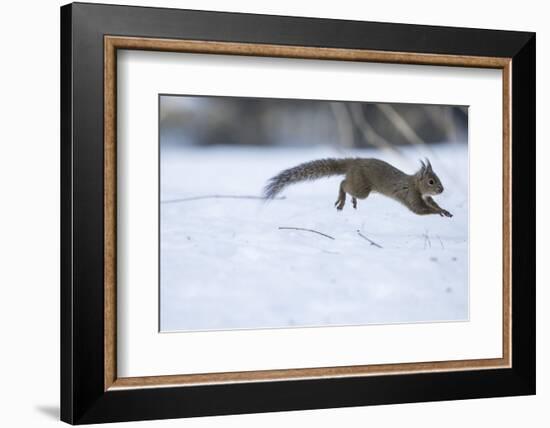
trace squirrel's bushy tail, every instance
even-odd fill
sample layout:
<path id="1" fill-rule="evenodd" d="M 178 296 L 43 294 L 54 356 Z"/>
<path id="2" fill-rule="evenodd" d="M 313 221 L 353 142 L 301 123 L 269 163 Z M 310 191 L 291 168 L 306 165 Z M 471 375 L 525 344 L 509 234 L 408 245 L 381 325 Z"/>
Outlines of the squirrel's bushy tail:
<path id="1" fill-rule="evenodd" d="M 287 186 L 303 181 L 308 181 L 335 175 L 341 175 L 346 173 L 351 159 L 321 159 L 303 163 L 297 166 L 284 170 L 270 179 L 264 189 L 263 195 L 267 199 L 272 199 L 280 193 Z"/>

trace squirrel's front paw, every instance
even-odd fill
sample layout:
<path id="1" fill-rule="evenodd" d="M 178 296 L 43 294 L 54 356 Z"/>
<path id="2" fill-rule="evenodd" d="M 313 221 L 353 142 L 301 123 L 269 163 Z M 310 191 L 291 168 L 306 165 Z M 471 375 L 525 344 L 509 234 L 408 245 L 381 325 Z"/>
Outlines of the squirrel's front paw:
<path id="1" fill-rule="evenodd" d="M 449 217 L 449 218 L 454 216 L 448 211 L 443 209 L 440 211 L 440 215 L 442 216 Z"/>

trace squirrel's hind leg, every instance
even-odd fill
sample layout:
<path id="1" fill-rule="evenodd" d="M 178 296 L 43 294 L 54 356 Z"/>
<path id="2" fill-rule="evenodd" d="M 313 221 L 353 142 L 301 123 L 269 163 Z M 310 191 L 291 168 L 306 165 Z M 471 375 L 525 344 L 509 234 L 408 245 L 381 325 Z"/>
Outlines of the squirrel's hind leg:
<path id="1" fill-rule="evenodd" d="M 346 198 L 346 194 L 344 190 L 344 187 L 346 180 L 343 180 L 340 185 L 338 198 L 334 205 L 335 205 L 337 210 L 342 210 L 345 204 Z"/>
<path id="2" fill-rule="evenodd" d="M 362 200 L 366 199 L 369 195 L 371 191 L 370 187 L 366 186 L 363 186 L 358 190 L 348 183 L 350 182 L 346 182 L 343 187 L 345 192 L 351 196 L 352 200 L 352 205 L 354 209 L 357 209 L 357 199 L 362 199 Z"/>

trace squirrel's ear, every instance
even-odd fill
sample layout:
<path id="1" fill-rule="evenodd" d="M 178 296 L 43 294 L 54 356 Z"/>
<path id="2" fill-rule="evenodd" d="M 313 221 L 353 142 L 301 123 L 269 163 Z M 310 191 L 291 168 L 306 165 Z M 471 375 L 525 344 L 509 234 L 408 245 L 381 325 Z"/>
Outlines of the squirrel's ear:
<path id="1" fill-rule="evenodd" d="M 426 166 L 427 164 L 426 168 L 427 172 L 433 172 L 431 163 L 430 162 L 428 158 L 424 159 L 426 160 Z"/>
<path id="2" fill-rule="evenodd" d="M 425 176 L 424 175 L 427 169 L 427 167 L 423 160 L 420 160 L 421 166 L 420 172 L 419 170 L 421 176 Z"/>

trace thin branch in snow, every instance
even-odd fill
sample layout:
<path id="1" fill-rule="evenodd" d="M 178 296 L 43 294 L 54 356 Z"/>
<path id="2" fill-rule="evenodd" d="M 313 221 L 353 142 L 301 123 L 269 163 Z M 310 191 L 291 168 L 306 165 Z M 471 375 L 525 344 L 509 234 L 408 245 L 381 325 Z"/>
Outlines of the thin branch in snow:
<path id="1" fill-rule="evenodd" d="M 264 200 L 268 199 L 262 196 L 246 195 L 201 195 L 203 196 L 198 196 L 185 198 L 181 198 L 161 201 L 161 203 L 167 204 L 172 203 L 176 203 L 192 201 L 208 199 L 251 199 Z M 278 200 L 282 200 L 286 199 L 285 195 L 280 197 L 276 197 L 271 199 Z"/>
<path id="2" fill-rule="evenodd" d="M 335 240 L 335 238 L 331 236 L 321 232 L 314 230 L 305 228 L 295 227 L 278 227 L 279 230 L 292 230 L 305 231 L 321 235 L 332 240 Z"/>
<path id="3" fill-rule="evenodd" d="M 438 239 L 443 250 L 444 249 L 445 249 L 444 245 L 439 235 L 436 235 L 436 236 Z"/>
<path id="4" fill-rule="evenodd" d="M 341 253 L 339 252 L 325 250 L 321 250 L 321 252 L 334 255 L 338 255 Z"/>
<path id="5" fill-rule="evenodd" d="M 378 248 L 383 248 L 382 246 L 373 241 L 363 234 L 362 234 L 360 230 L 357 230 L 357 234 L 361 237 L 366 240 L 372 245 Z"/>
<path id="6" fill-rule="evenodd" d="M 431 248 L 431 241 L 429 237 L 427 230 L 422 236 L 424 237 L 424 249 L 429 248 Z"/>

